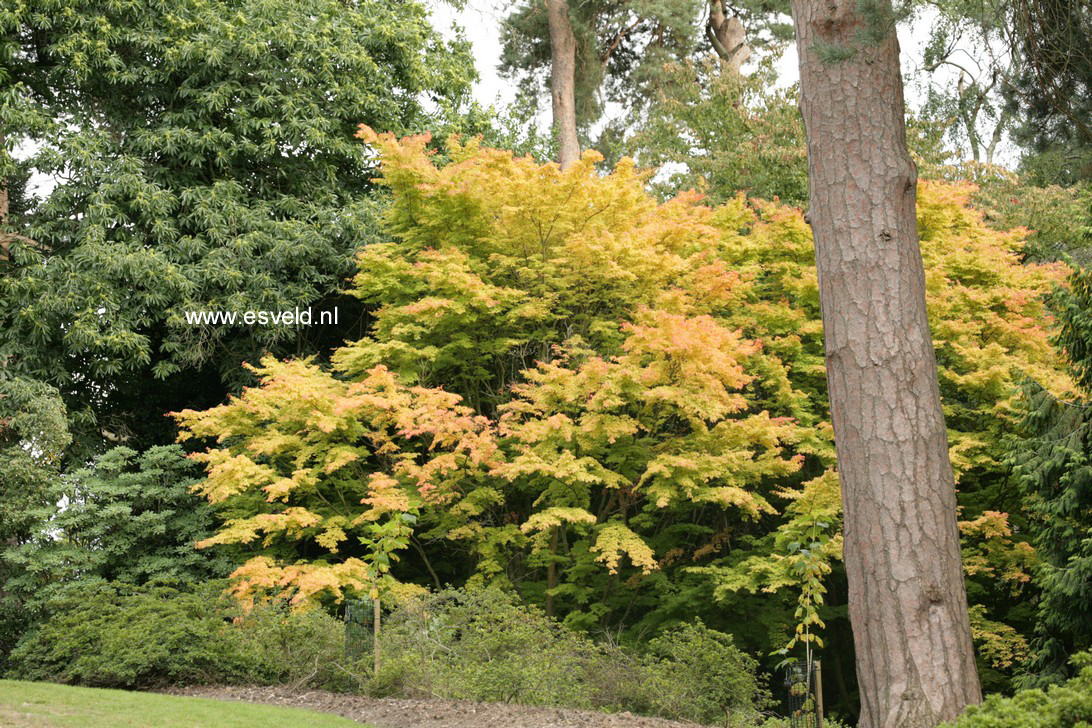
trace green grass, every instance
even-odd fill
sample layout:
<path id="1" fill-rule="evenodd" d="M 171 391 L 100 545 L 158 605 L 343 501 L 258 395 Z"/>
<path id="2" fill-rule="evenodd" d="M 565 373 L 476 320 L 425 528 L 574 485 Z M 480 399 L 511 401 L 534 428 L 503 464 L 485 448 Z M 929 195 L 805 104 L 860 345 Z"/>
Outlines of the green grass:
<path id="1" fill-rule="evenodd" d="M 337 716 L 299 709 L 144 693 L 76 687 L 53 684 L 0 680 L 0 726 L 7 728 L 123 728 L 141 727 L 170 728 L 346 728 L 351 726 L 359 728 L 362 724 Z"/>

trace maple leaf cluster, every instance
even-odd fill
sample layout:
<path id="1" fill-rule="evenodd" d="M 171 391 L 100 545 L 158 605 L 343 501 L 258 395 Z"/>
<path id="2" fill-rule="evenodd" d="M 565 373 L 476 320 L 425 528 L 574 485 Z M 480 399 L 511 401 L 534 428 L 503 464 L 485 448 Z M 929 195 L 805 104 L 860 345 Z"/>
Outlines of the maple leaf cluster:
<path id="1" fill-rule="evenodd" d="M 395 587 L 392 564 L 414 538 L 470 557 L 473 580 L 518 582 L 547 569 L 546 593 L 593 620 L 604 613 L 596 592 L 664 588 L 664 581 L 700 577 L 719 594 L 742 589 L 771 591 L 803 585 L 808 615 L 822 602 L 821 580 L 841 554 L 840 501 L 826 399 L 819 301 L 810 230 L 798 209 L 740 196 L 714 209 L 692 192 L 659 204 L 644 190 L 645 177 L 626 159 L 608 175 L 596 172 L 601 156 L 591 151 L 568 170 L 452 139 L 438 156 L 427 136 L 398 139 L 362 128 L 359 136 L 380 155 L 382 184 L 390 189 L 386 242 L 362 250 L 353 290 L 373 311 L 371 332 L 335 351 L 329 364 L 267 359 L 252 370 L 260 383 L 218 408 L 177 413 L 185 438 L 213 438 L 217 444 L 196 456 L 209 470 L 198 491 L 233 514 L 218 534 L 203 544 L 247 544 L 257 555 L 235 573 L 241 598 L 276 592 L 299 602 Z M 923 182 L 919 192 L 919 220 L 931 315 L 955 467 L 964 487 L 974 491 L 997 486 L 997 443 L 1012 429 L 1019 377 L 1031 376 L 1061 392 L 1070 386 L 1051 346 L 1042 296 L 1065 275 L 1060 265 L 1022 264 L 1017 253 L 1022 233 L 991 231 L 968 205 L 969 186 Z M 966 532 L 987 550 L 1009 549 L 1009 564 L 1023 564 L 1027 555 L 999 516 L 975 513 Z"/>

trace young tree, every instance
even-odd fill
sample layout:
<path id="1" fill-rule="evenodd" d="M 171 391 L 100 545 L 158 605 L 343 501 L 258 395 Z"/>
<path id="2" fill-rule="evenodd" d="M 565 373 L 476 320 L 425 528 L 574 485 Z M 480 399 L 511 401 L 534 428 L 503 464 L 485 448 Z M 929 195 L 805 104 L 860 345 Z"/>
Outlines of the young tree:
<path id="1" fill-rule="evenodd" d="M 801 76 L 801 106 L 807 137 L 810 185 L 810 222 L 814 234 L 824 332 L 828 387 L 842 489 L 844 516 L 844 555 L 849 584 L 849 612 L 854 631 L 862 708 L 860 724 L 868 728 L 926 727 L 956 716 L 966 704 L 980 701 L 961 564 L 954 484 L 939 390 L 936 360 L 926 313 L 925 278 L 916 222 L 916 170 L 906 148 L 903 94 L 893 10 L 886 0 L 865 11 L 852 0 L 793 0 L 793 10 Z"/>

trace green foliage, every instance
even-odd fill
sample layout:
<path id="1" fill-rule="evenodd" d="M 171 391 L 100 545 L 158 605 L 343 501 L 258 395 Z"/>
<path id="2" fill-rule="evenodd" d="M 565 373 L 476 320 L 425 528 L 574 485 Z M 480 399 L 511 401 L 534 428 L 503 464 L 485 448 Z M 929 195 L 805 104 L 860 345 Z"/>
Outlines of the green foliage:
<path id="1" fill-rule="evenodd" d="M 1092 34 L 1092 9 L 1078 0 L 1047 0 L 1039 2 L 1011 0 L 1015 42 L 1026 61 L 1004 89 L 1010 105 L 1024 111 L 1024 121 L 1020 129 L 1020 136 L 1039 150 L 1061 151 L 1066 159 L 1066 179 L 1052 180 L 1061 182 L 1092 179 L 1092 90 L 1092 56 L 1087 41 Z"/>
<path id="2" fill-rule="evenodd" d="M 524 704 L 584 706 L 590 703 L 589 687 L 583 676 L 596 651 L 593 643 L 546 617 L 539 609 L 524 606 L 517 595 L 495 588 L 478 591 L 447 590 L 412 601 L 385 621 L 381 644 L 387 659 L 374 687 L 382 692 L 439 696 L 456 699 L 514 702 Z"/>
<path id="3" fill-rule="evenodd" d="M 39 381 L 12 374 L 0 352 L 0 667 L 30 617 L 25 600 L 11 589 L 12 582 L 24 576 L 25 572 L 7 559 L 12 551 L 31 541 L 41 524 L 42 512 L 50 508 L 54 484 L 58 478 L 63 454 L 71 439 L 67 425 L 65 408 L 58 390 Z"/>
<path id="4" fill-rule="evenodd" d="M 731 636 L 708 628 L 700 621 L 671 628 L 648 642 L 648 682 L 645 688 L 656 696 L 654 703 L 660 715 L 709 723 L 723 721 L 726 726 L 746 724 L 756 719 L 756 711 L 766 707 L 768 694 L 757 679 L 757 662 L 734 646 Z"/>
<path id="5" fill-rule="evenodd" d="M 343 332 L 316 327 L 187 324 L 184 312 L 348 307 L 339 318 L 351 320 L 355 308 L 337 290 L 352 271 L 352 254 L 374 234 L 377 203 L 370 180 L 374 170 L 352 135 L 360 121 L 405 133 L 432 125 L 436 117 L 425 109 L 426 97 L 452 109 L 462 101 L 474 72 L 466 42 L 443 43 L 417 2 L 346 3 L 339 0 L 115 0 L 32 0 L 0 11 L 0 38 L 15 49 L 0 109 L 0 133 L 9 149 L 18 143 L 35 150 L 29 162 L 37 173 L 57 177 L 58 184 L 28 214 L 13 222 L 24 241 L 15 243 L 0 280 L 0 339 L 16 346 L 18 366 L 60 386 L 80 408 L 91 407 L 100 427 L 137 448 L 171 441 L 174 432 L 161 414 L 182 404 L 219 402 L 228 384 L 239 384 L 242 361 L 256 361 L 264 351 L 311 353 L 338 341 Z"/>
<path id="6" fill-rule="evenodd" d="M 982 704 L 968 707 L 964 714 L 954 722 L 945 724 L 940 728 L 1088 728 L 1092 723 L 1092 653 L 1087 652 L 1074 657 L 1075 676 L 1063 684 L 1050 686 L 1046 689 L 1033 689 L 1023 690 L 1010 697 L 989 695 Z"/>
<path id="7" fill-rule="evenodd" d="M 659 113 L 652 102 L 658 92 L 678 81 L 677 67 L 716 58 L 709 36 L 709 4 L 677 0 L 665 0 L 618 3 L 599 0 L 592 2 L 568 2 L 569 17 L 576 40 L 575 94 L 578 125 L 585 137 L 597 123 L 604 120 L 607 102 L 624 109 L 608 122 L 592 145 L 614 162 L 621 155 L 612 153 L 612 147 L 628 150 L 626 124 L 645 117 L 652 119 Z M 526 0 L 515 4 L 503 23 L 501 70 L 529 94 L 549 99 L 548 84 L 551 55 L 547 17 L 543 4 Z M 792 36 L 791 26 L 783 21 L 789 11 L 788 3 L 781 0 L 748 0 L 731 4 L 724 13 L 741 21 L 746 33 L 746 56 L 754 49 L 777 49 Z"/>
<path id="8" fill-rule="evenodd" d="M 86 584 L 50 602 L 51 615 L 26 634 L 11 655 L 8 675 L 17 678 L 106 687 L 145 688 L 202 683 L 284 683 L 342 689 L 348 685 L 342 623 L 320 611 L 290 612 L 282 606 L 266 605 L 243 615 L 235 601 L 221 595 L 225 583 L 211 580 L 195 591 L 181 591 L 168 587 L 134 587 L 121 584 Z"/>
<path id="9" fill-rule="evenodd" d="M 37 523 L 35 516 L 40 508 L 49 503 L 52 483 L 58 477 L 62 456 L 71 439 L 67 426 L 66 411 L 58 391 L 42 382 L 12 374 L 5 360 L 0 359 L 0 542 L 6 545 L 19 544 L 30 538 Z"/>
<path id="10" fill-rule="evenodd" d="M 978 185 L 974 198 L 975 204 L 983 210 L 987 223 L 998 229 L 1027 228 L 1029 232 L 1024 248 L 1025 259 L 1038 262 L 1056 260 L 1066 257 L 1083 266 L 1092 261 L 1092 183 L 1068 187 L 1052 185 L 1043 187 L 1032 184 L 1027 177 L 1008 174 L 996 169 L 981 169 L 973 177 Z"/>
<path id="11" fill-rule="evenodd" d="M 1092 465 L 1088 460 L 1092 449 L 1088 398 L 1092 379 L 1092 272 L 1077 269 L 1069 278 L 1069 288 L 1057 290 L 1052 303 L 1060 322 L 1056 343 L 1063 350 L 1080 389 L 1080 398 L 1069 401 L 1059 400 L 1034 382 L 1026 386 L 1026 439 L 1017 444 L 1011 458 L 1026 495 L 1034 541 L 1041 563 L 1034 580 L 1043 593 L 1039 601 L 1034 655 L 1025 684 L 1031 685 L 1055 682 L 1067 676 L 1069 656 L 1092 647 Z"/>
<path id="12" fill-rule="evenodd" d="M 246 674 L 239 677 L 239 682 L 256 682 L 339 691 L 359 689 L 360 665 L 346 656 L 345 627 L 342 621 L 322 609 L 292 610 L 284 601 L 268 601 L 235 618 L 227 638 L 249 666 Z"/>
<path id="13" fill-rule="evenodd" d="M 627 122 L 630 132 L 619 146 L 644 166 L 659 169 L 650 186 L 663 199 L 694 187 L 706 195 L 711 204 L 722 204 L 744 191 L 749 198 L 772 200 L 806 209 L 808 202 L 808 176 L 804 130 L 797 104 L 798 88 L 777 89 L 772 58 L 767 58 L 749 75 L 740 76 L 713 59 L 692 59 L 666 64 L 659 69 L 658 82 L 647 89 L 648 114 Z M 923 172 L 935 172 L 949 162 L 950 152 L 944 145 L 940 125 L 912 115 L 907 120 L 907 141 L 912 156 Z M 930 180 L 938 175 L 923 173 Z"/>
<path id="14" fill-rule="evenodd" d="M 654 187 L 665 196 L 693 187 L 705 192 L 713 202 L 724 202 L 744 190 L 750 196 L 769 200 L 777 198 L 788 204 L 807 205 L 808 181 L 803 129 L 797 108 L 795 90 L 770 90 L 772 75 L 771 67 L 743 78 L 714 60 L 672 63 L 659 70 L 663 80 L 653 88 L 649 101 L 652 111 L 636 127 L 625 145 L 642 165 L 653 167 L 667 166 L 671 173 L 654 178 Z"/>
<path id="15" fill-rule="evenodd" d="M 731 636 L 706 627 L 700 622 L 672 627 L 648 642 L 644 651 L 631 651 L 609 643 L 600 645 L 550 619 L 537 608 L 524 606 L 516 594 L 493 587 L 479 590 L 446 590 L 408 601 L 385 620 L 381 642 L 386 658 L 381 672 L 367 683 L 367 689 L 377 695 L 423 696 L 621 710 L 706 723 L 730 720 L 733 726 L 753 725 L 769 697 L 757 677 L 758 663 L 735 647 Z"/>
<path id="16" fill-rule="evenodd" d="M 226 554 L 212 555 L 195 550 L 194 543 L 210 536 L 214 527 L 213 510 L 206 501 L 191 493 L 189 488 L 197 482 L 198 468 L 178 446 L 154 447 L 139 454 L 129 448 L 117 447 L 98 457 L 90 467 L 67 474 L 51 483 L 49 507 L 40 509 L 38 532 L 27 543 L 4 553 L 4 558 L 21 576 L 10 581 L 7 588 L 24 594 L 29 601 L 39 604 L 57 590 L 62 590 L 82 579 L 98 579 L 136 585 L 151 583 L 191 584 L 226 575 L 230 562 Z"/>
<path id="17" fill-rule="evenodd" d="M 93 686 L 131 688 L 220 681 L 245 675 L 249 666 L 244 656 L 235 651 L 227 637 L 230 627 L 223 617 L 224 599 L 216 594 L 214 582 L 202 593 L 185 593 L 166 587 L 147 589 L 127 588 L 123 585 L 91 585 L 70 593 L 53 605 L 55 613 L 24 636 L 10 657 L 9 676 L 15 678 L 45 680 Z"/>

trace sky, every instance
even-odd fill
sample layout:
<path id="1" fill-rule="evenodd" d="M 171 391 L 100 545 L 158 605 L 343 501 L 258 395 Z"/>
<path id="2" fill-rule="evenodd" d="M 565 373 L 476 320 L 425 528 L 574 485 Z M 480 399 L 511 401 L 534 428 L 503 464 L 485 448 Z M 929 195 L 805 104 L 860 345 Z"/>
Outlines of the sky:
<path id="1" fill-rule="evenodd" d="M 462 10 L 457 10 L 442 0 L 429 0 L 425 3 L 429 8 L 433 25 L 448 37 L 454 36 L 456 26 L 461 27 L 463 34 L 472 42 L 477 70 L 480 78 L 474 89 L 475 99 L 485 105 L 496 103 L 504 105 L 514 100 L 515 91 L 511 83 L 502 78 L 497 71 L 501 52 L 501 26 L 511 0 L 465 0 Z M 901 51 L 901 61 L 904 77 L 919 68 L 935 15 L 925 12 L 899 25 L 897 29 Z M 776 64 L 779 86 L 788 87 L 799 80 L 798 60 L 794 45 L 789 47 Z M 920 85 L 910 83 L 905 90 L 907 111 L 917 111 L 925 103 L 925 91 Z M 1018 150 L 1011 144 L 1004 144 L 999 150 L 998 161 L 1009 166 L 1015 163 Z M 932 78 L 942 83 L 955 80 L 954 71 L 948 76 L 943 69 Z M 544 129 L 549 127 L 549 118 L 544 114 L 548 105 L 544 104 L 543 115 L 539 120 Z"/>

